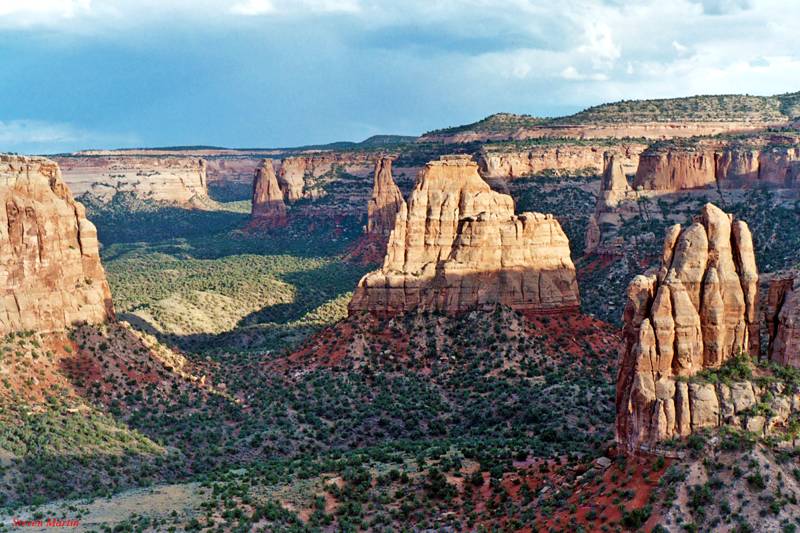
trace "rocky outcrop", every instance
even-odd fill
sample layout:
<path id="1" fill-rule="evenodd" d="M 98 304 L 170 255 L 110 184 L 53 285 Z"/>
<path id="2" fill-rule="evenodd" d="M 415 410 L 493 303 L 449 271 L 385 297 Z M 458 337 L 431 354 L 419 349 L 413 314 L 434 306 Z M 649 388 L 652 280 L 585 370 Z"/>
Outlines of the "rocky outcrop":
<path id="1" fill-rule="evenodd" d="M 590 217 L 587 227 L 585 239 L 585 254 L 597 252 L 602 239 L 601 224 L 618 223 L 616 211 L 618 205 L 631 197 L 632 191 L 617 155 L 606 151 L 604 155 L 604 169 L 600 187 L 600 191 L 594 212 Z"/>
<path id="2" fill-rule="evenodd" d="M 283 200 L 283 194 L 279 186 L 271 159 L 264 159 L 256 172 L 253 185 L 253 192 L 251 216 L 254 222 L 272 227 L 278 227 L 285 226 L 287 222 L 287 216 L 286 207 Z"/>
<path id="3" fill-rule="evenodd" d="M 334 169 L 339 168 L 349 173 L 367 176 L 374 166 L 375 155 L 368 152 L 321 152 L 319 153 L 287 157 L 283 160 L 278 173 L 278 181 L 287 201 L 294 202 L 303 198 L 314 199 L 323 195 L 320 178 L 331 173 Z"/>
<path id="4" fill-rule="evenodd" d="M 776 277 L 770 281 L 765 313 L 765 319 L 768 331 L 769 339 L 768 351 L 770 359 L 780 364 L 800 368 L 800 273 L 792 272 L 787 275 Z"/>
<path id="5" fill-rule="evenodd" d="M 96 229 L 86 218 L 83 206 L 76 202 L 62 179 L 58 165 L 49 159 L 0 155 L 0 265 L 0 289 L 3 295 L 0 310 L 0 335 L 23 330 L 49 331 L 62 329 L 80 322 L 98 323 L 114 317 L 109 287 L 100 261 Z"/>
<path id="6" fill-rule="evenodd" d="M 636 276 L 628 288 L 628 299 L 624 315 L 624 346 L 617 383 L 617 438 L 620 445 L 630 451 L 655 447 L 660 440 L 687 435 L 697 428 L 719 424 L 719 401 L 708 387 L 693 386 L 675 378 L 687 378 L 707 368 L 716 368 L 738 353 L 758 353 L 757 290 L 758 279 L 751 235 L 746 223 L 737 221 L 712 204 L 706 204 L 700 216 L 687 228 L 676 225 L 667 230 L 660 269 L 656 274 Z"/>
<path id="7" fill-rule="evenodd" d="M 367 233 L 371 235 L 388 236 L 394 227 L 397 215 L 404 203 L 403 197 L 392 176 L 392 158 L 382 158 L 376 161 L 373 183 L 373 191 L 368 206 L 368 216 Z"/>
<path id="8" fill-rule="evenodd" d="M 191 207 L 203 207 L 208 200 L 208 195 L 205 160 L 193 158 L 157 157 L 65 157 L 56 159 L 62 169 L 64 180 L 77 197 L 87 195 L 100 202 L 110 202 L 117 193 L 129 193 L 143 200 L 171 203 Z"/>
<path id="9" fill-rule="evenodd" d="M 695 149 L 668 149 L 650 148 L 640 155 L 639 164 L 634 181 L 634 188 L 649 190 L 674 191 L 703 187 L 716 183 L 715 158 L 714 151 L 701 148 Z"/>
<path id="10" fill-rule="evenodd" d="M 511 149 L 495 149 L 490 145 L 481 154 L 479 163 L 482 175 L 487 178 L 514 178 L 535 175 L 549 170 L 558 173 L 573 174 L 584 172 L 599 173 L 604 171 L 604 153 L 614 153 L 621 166 L 631 173 L 635 172 L 638 165 L 639 153 L 647 148 L 645 144 L 622 144 L 612 149 L 601 145 L 573 144 L 566 141 L 562 144 L 547 144 L 522 150 Z"/>
<path id="11" fill-rule="evenodd" d="M 478 174 L 478 165 L 467 156 L 449 156 L 430 163 L 422 170 L 407 204 L 403 203 L 389 239 L 388 249 L 382 269 L 363 276 L 350 303 L 350 311 L 370 311 L 378 313 L 396 313 L 415 309 L 436 310 L 452 313 L 500 303 L 516 309 L 538 312 L 552 312 L 578 308 L 579 298 L 574 266 L 570 258 L 569 242 L 558 222 L 550 215 L 535 213 L 514 214 L 514 203 L 511 197 L 491 190 Z"/>

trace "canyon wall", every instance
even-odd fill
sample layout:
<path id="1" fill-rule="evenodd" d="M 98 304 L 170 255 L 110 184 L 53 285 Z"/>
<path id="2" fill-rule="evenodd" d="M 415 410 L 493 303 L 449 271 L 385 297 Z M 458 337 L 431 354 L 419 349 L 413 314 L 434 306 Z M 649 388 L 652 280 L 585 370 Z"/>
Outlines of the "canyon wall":
<path id="1" fill-rule="evenodd" d="M 764 186 L 775 188 L 800 188 L 800 138 L 790 135 L 756 136 L 742 141 L 699 140 L 694 142 L 651 146 L 641 154 L 633 188 L 645 190 L 674 191 L 712 186 L 724 189 L 749 188 Z"/>
<path id="2" fill-rule="evenodd" d="M 765 312 L 765 320 L 769 337 L 768 354 L 771 360 L 780 364 L 800 368 L 800 272 L 791 272 L 787 275 L 777 276 L 770 281 Z"/>
<path id="3" fill-rule="evenodd" d="M 346 172 L 360 176 L 367 176 L 372 170 L 378 155 L 370 152 L 322 152 L 314 154 L 307 154 L 287 157 L 283 160 L 278 173 L 278 181 L 286 199 L 291 203 L 304 198 L 311 199 L 318 198 L 324 194 L 320 182 L 320 178 L 330 173 L 336 168 L 340 168 Z"/>
<path id="4" fill-rule="evenodd" d="M 264 159 L 256 171 L 253 183 L 253 190 L 251 214 L 252 221 L 260 225 L 271 227 L 281 227 L 287 225 L 287 213 L 283 198 L 283 194 L 279 186 L 271 159 Z"/>
<path id="5" fill-rule="evenodd" d="M 192 207 L 202 207 L 208 199 L 206 168 L 206 160 L 193 158 L 155 157 L 63 157 L 56 159 L 62 169 L 64 180 L 74 194 L 78 197 L 85 195 L 102 202 L 110 202 L 118 192 L 129 193 L 141 199 L 175 204 Z"/>
<path id="6" fill-rule="evenodd" d="M 363 276 L 357 287 L 349 307 L 350 311 L 370 311 L 380 313 L 396 313 L 414 309 L 443 311 L 453 313 L 501 303 L 516 309 L 538 312 L 552 312 L 578 309 L 579 293 L 567 238 L 554 216 L 537 213 L 514 214 L 514 203 L 511 197 L 491 190 L 478 174 L 478 165 L 467 156 L 450 156 L 428 163 L 421 172 L 407 204 L 403 202 L 390 238 L 382 269 Z"/>
<path id="7" fill-rule="evenodd" d="M 0 289 L 4 292 L 0 309 L 0 335 L 23 330 L 49 331 L 62 329 L 80 322 L 98 323 L 114 317 L 110 290 L 100 260 L 96 229 L 86 218 L 83 206 L 74 200 L 63 180 L 57 163 L 44 158 L 0 155 L 0 250 Z"/>
<path id="8" fill-rule="evenodd" d="M 618 161 L 627 173 L 634 173 L 638 165 L 639 154 L 648 147 L 643 144 L 621 144 L 615 147 L 605 147 L 601 145 L 571 144 L 566 140 L 564 143 L 545 145 L 519 150 L 512 149 L 496 150 L 490 146 L 481 153 L 479 162 L 483 176 L 489 178 L 512 178 L 529 176 L 548 171 L 570 174 L 575 174 L 588 171 L 598 174 L 604 171 L 604 153 L 615 153 Z"/>
<path id="9" fill-rule="evenodd" d="M 661 266 L 657 274 L 636 276 L 628 288 L 628 298 L 624 314 L 624 346 L 617 382 L 617 440 L 624 449 L 631 451 L 651 449 L 667 438 L 686 436 L 700 428 L 720 425 L 723 406 L 713 384 L 687 383 L 686 379 L 705 369 L 716 368 L 738 353 L 756 354 L 758 350 L 757 273 L 751 233 L 746 223 L 736 220 L 712 204 L 707 204 L 690 227 L 672 226 L 665 237 Z M 722 399 L 734 402 L 733 417 L 740 410 L 730 392 L 721 389 Z"/>

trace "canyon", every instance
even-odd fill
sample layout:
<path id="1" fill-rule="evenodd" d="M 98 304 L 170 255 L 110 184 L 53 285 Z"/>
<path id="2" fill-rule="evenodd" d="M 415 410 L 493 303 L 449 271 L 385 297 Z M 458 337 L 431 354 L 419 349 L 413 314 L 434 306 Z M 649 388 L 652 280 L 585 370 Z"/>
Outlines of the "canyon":
<path id="1" fill-rule="evenodd" d="M 574 266 L 570 258 L 569 241 L 553 215 L 537 213 L 514 214 L 514 202 L 510 196 L 494 192 L 478 174 L 478 165 L 467 156 L 444 157 L 431 162 L 422 170 L 408 202 L 402 204 L 389 240 L 387 254 L 381 269 L 363 276 L 349 305 L 350 312 L 365 311 L 388 314 L 413 310 L 437 310 L 451 313 L 500 304 L 516 309 L 537 312 L 555 312 L 575 309 L 580 305 Z"/>
<path id="2" fill-rule="evenodd" d="M 111 295 L 99 254 L 96 228 L 86 217 L 84 207 L 73 199 L 55 162 L 44 158 L 0 155 L 0 192 L 2 204 L 0 211 L 0 285 L 3 295 L 0 311 L 0 335 L 24 330 L 41 332 L 59 330 L 84 322 L 99 323 L 114 317 Z"/>

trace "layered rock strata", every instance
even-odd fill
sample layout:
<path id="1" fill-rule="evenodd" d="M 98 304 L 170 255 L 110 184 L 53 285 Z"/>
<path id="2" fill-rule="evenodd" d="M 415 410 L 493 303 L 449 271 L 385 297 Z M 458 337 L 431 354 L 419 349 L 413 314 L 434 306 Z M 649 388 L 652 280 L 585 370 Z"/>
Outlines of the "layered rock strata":
<path id="1" fill-rule="evenodd" d="M 84 207 L 74 200 L 63 180 L 56 162 L 43 158 L 0 155 L 0 280 L 2 303 L 0 307 L 0 335 L 23 330 L 49 331 L 62 329 L 81 322 L 98 323 L 114 317 L 110 290 L 100 260 L 96 228 L 86 219 Z"/>
<path id="2" fill-rule="evenodd" d="M 624 314 L 624 346 L 617 383 L 617 440 L 628 451 L 652 448 L 664 439 L 686 436 L 698 428 L 720 425 L 719 401 L 714 398 L 713 387 L 690 384 L 677 378 L 688 378 L 705 369 L 718 367 L 732 357 L 742 353 L 757 353 L 758 347 L 757 292 L 758 280 L 751 234 L 746 222 L 736 220 L 712 204 L 706 204 L 700 216 L 688 227 L 673 226 L 667 231 L 660 270 L 655 274 L 636 276 L 628 288 L 628 299 Z"/>
<path id="3" fill-rule="evenodd" d="M 274 227 L 286 226 L 287 221 L 287 213 L 283 198 L 283 194 L 279 186 L 271 159 L 264 159 L 256 171 L 253 186 L 251 217 L 256 222 Z"/>
<path id="4" fill-rule="evenodd" d="M 402 204 L 389 240 L 388 249 L 382 269 L 363 276 L 350 303 L 350 310 L 395 313 L 414 309 L 442 311 L 452 313 L 500 303 L 516 309 L 539 312 L 551 312 L 575 309 L 580 305 L 574 266 L 570 258 L 569 241 L 553 216 L 539 213 L 514 214 L 514 202 L 510 196 L 494 192 L 478 175 L 478 165 L 468 157 L 450 156 L 431 162 L 422 170 L 408 202 Z"/>
<path id="5" fill-rule="evenodd" d="M 373 190 L 368 206 L 368 216 L 367 233 L 371 235 L 388 236 L 394 227 L 397 215 L 404 203 L 403 197 L 392 176 L 392 158 L 380 158 L 376 163 L 373 181 Z"/>
<path id="6" fill-rule="evenodd" d="M 648 147 L 643 144 L 630 144 L 620 145 L 612 150 L 598 145 L 572 144 L 565 142 L 561 144 L 537 146 L 526 150 L 493 150 L 490 146 L 482 152 L 479 163 L 482 175 L 487 178 L 515 178 L 534 175 L 548 171 L 559 173 L 574 174 L 584 172 L 601 173 L 605 166 L 604 158 L 606 153 L 614 153 L 621 166 L 629 173 L 634 173 L 638 165 L 638 155 Z"/>
<path id="7" fill-rule="evenodd" d="M 200 207 L 208 200 L 208 195 L 205 160 L 196 158 L 154 157 L 65 157 L 56 159 L 62 168 L 64 180 L 76 196 L 88 195 L 101 202 L 110 202 L 117 193 L 129 193 L 141 199 L 177 204 L 185 206 Z"/>

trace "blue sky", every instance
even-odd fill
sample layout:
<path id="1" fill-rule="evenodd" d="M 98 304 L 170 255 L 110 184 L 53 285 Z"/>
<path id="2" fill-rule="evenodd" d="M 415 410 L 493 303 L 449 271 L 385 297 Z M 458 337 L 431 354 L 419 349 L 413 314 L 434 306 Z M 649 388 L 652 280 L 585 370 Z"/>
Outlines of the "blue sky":
<path id="1" fill-rule="evenodd" d="M 800 90 L 800 47 L 797 42 L 800 13 L 795 0 L 560 0 L 228 0 L 0 0 L 0 152 L 49 153 L 89 148 L 205 144 L 236 147 L 275 147 L 360 139 L 379 133 L 418 134 L 431 129 L 471 122 L 492 113 L 503 111 L 547 116 L 565 114 L 609 100 L 716 93 L 772 94 Z"/>

